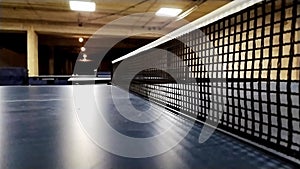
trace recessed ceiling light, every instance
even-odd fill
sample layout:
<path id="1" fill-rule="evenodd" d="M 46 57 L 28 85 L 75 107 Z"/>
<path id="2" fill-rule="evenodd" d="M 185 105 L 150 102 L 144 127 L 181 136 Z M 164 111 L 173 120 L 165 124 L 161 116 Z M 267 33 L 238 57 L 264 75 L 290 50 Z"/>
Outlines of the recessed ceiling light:
<path id="1" fill-rule="evenodd" d="M 156 13 L 157 16 L 162 16 L 171 17 L 175 17 L 179 15 L 182 11 L 182 9 L 174 8 L 160 8 Z"/>
<path id="2" fill-rule="evenodd" d="M 82 56 L 83 58 L 78 60 L 81 62 L 89 62 L 93 60 L 87 59 L 87 56 L 88 58 L 87 54 L 83 54 Z"/>
<path id="3" fill-rule="evenodd" d="M 86 49 L 85 47 L 81 47 L 81 51 L 83 52 L 87 50 Z"/>
<path id="4" fill-rule="evenodd" d="M 92 12 L 96 10 L 96 6 L 95 2 L 85 1 L 75 1 L 71 0 L 70 2 L 69 0 L 69 3 L 71 10 L 77 11 L 81 11 Z"/>
<path id="5" fill-rule="evenodd" d="M 79 39 L 80 44 L 81 43 L 85 40 L 81 37 Z"/>

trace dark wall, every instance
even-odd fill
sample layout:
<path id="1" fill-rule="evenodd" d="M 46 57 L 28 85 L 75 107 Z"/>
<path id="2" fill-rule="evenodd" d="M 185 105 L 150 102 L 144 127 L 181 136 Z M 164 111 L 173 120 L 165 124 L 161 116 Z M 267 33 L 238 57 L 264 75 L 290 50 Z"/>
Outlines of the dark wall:
<path id="1" fill-rule="evenodd" d="M 20 33 L 14 33 L 0 32 L 0 67 L 22 67 L 26 68 L 27 66 L 27 58 L 26 60 L 27 52 L 27 44 L 26 40 L 27 36 L 26 37 L 26 32 Z"/>

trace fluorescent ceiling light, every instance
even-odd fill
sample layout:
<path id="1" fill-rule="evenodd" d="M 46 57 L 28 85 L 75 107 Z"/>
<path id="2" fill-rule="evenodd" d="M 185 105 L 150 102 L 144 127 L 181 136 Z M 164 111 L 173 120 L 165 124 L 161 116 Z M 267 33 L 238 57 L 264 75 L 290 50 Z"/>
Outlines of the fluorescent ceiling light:
<path id="1" fill-rule="evenodd" d="M 175 17 L 179 15 L 182 11 L 182 9 L 172 8 L 160 8 L 156 13 L 157 16 L 162 16 L 171 17 Z"/>
<path id="2" fill-rule="evenodd" d="M 92 12 L 95 11 L 96 7 L 96 6 L 95 2 L 83 1 L 69 1 L 69 3 L 71 10 L 80 11 Z"/>

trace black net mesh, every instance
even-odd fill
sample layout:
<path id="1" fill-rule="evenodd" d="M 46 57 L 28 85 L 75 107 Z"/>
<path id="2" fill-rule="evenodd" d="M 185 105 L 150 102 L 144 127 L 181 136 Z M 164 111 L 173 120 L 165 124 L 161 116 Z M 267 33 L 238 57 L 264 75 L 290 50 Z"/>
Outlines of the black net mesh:
<path id="1" fill-rule="evenodd" d="M 157 47 L 171 52 L 184 61 L 189 67 L 189 71 L 183 71 L 177 72 L 178 78 L 183 80 L 177 84 L 166 72 L 156 69 L 148 69 L 139 73 L 131 83 L 131 91 L 155 101 L 175 110 L 179 110 L 187 114 L 197 115 L 198 119 L 203 121 L 209 118 L 212 122 L 221 119 L 218 127 L 230 132 L 288 155 L 300 159 L 300 117 L 299 113 L 300 105 L 299 101 L 300 59 L 300 0 L 268 0 L 236 13 L 200 29 L 192 31 Z M 178 59 L 168 59 L 166 52 L 166 58 L 159 61 L 160 65 L 169 69 L 178 70 Z M 139 63 L 134 60 L 142 54 L 132 57 L 132 65 L 127 69 L 133 69 Z M 196 83 L 189 82 L 190 77 L 196 79 Z M 213 90 L 216 94 L 212 96 Z"/>

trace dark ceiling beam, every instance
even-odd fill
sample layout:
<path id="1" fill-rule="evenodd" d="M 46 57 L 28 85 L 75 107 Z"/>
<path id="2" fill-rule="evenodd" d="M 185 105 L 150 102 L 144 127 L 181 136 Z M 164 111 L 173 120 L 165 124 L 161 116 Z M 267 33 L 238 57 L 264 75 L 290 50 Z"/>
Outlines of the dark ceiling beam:
<path id="1" fill-rule="evenodd" d="M 143 28 L 139 27 L 133 28 L 135 27 L 129 26 L 121 26 L 122 29 L 120 29 L 120 26 L 112 25 L 106 31 L 96 32 L 98 31 L 100 27 L 82 26 L 83 27 L 69 25 L 49 24 L 33 23 L 25 22 L 21 22 L 24 20 L 16 20 L 9 22 L 7 21 L 9 20 L 4 21 L 3 19 L 0 19 L 0 30 L 5 31 L 27 31 L 31 26 L 37 33 L 52 34 L 79 35 L 95 35 L 99 34 L 103 36 L 121 36 L 123 37 L 130 36 L 128 29 L 132 29 L 136 32 L 145 32 Z M 142 34 L 137 36 L 144 37 L 153 37 L 155 38 L 160 37 L 170 31 L 165 29 L 163 30 L 157 30 L 156 33 Z"/>
<path id="2" fill-rule="evenodd" d="M 0 15 L 0 20 L 1 22 L 16 23 L 33 24 L 39 24 L 50 25 L 65 26 L 84 27 L 92 27 L 99 28 L 103 26 L 105 24 L 86 23 L 82 23 L 81 26 L 79 24 L 77 21 L 61 21 L 47 20 L 37 19 L 19 18 L 9 18 L 1 16 Z"/>
<path id="3" fill-rule="evenodd" d="M 28 4 L 12 3 L 1 3 L 0 6 L 1 9 L 12 9 L 18 11 L 16 10 L 22 9 L 29 10 L 33 10 L 48 11 L 66 12 L 70 11 L 71 10 L 65 7 L 61 8 L 57 7 L 62 5 L 51 6 L 42 5 L 38 6 L 28 6 Z"/>
<path id="4" fill-rule="evenodd" d="M 77 38 L 70 38 L 62 37 L 47 35 L 40 35 L 39 38 L 39 45 L 52 46 L 69 46 L 80 47 L 84 46 L 84 43 L 80 43 Z M 127 38 L 117 43 L 114 47 L 115 48 L 134 48 L 137 46 L 145 45 L 146 44 L 151 42 L 157 38 L 148 39 L 134 38 Z M 100 48 L 98 47 L 107 48 L 112 46 L 97 46 L 93 47 L 92 45 L 88 45 L 92 48 Z"/>

